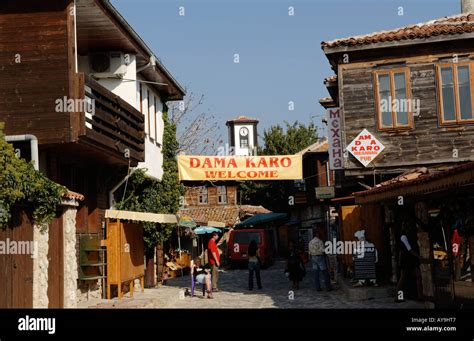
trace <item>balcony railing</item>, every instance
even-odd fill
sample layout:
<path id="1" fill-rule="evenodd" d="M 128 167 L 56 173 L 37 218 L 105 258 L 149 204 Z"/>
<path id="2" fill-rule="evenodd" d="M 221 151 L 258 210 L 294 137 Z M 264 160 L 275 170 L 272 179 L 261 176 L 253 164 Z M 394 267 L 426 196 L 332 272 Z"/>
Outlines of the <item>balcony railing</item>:
<path id="1" fill-rule="evenodd" d="M 130 155 L 130 159 L 139 162 L 144 161 L 145 149 L 144 115 L 124 100 L 101 85 L 89 76 L 84 76 L 84 98 L 89 105 L 85 105 L 84 115 L 81 129 L 86 138 L 94 142 L 94 144 L 111 151 L 122 158 L 128 148 Z"/>

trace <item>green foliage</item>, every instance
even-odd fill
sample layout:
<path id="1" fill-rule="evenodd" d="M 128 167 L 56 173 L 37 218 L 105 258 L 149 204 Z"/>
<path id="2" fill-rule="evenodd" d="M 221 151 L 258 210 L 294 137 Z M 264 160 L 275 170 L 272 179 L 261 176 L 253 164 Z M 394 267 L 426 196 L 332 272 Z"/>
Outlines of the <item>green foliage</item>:
<path id="1" fill-rule="evenodd" d="M 264 131 L 264 144 L 263 148 L 259 148 L 258 155 L 292 155 L 317 142 L 318 138 L 317 133 L 317 128 L 312 122 L 307 126 L 296 121 L 292 124 L 285 121 L 285 129 L 279 125 L 273 126 Z M 244 182 L 241 187 L 242 202 L 255 205 L 259 205 L 264 201 L 265 207 L 275 212 L 287 212 L 289 207 L 288 205 L 289 197 L 292 194 L 294 187 L 293 181 L 258 181 L 254 182 Z"/>
<path id="2" fill-rule="evenodd" d="M 36 224 L 43 225 L 48 223 L 54 218 L 57 206 L 61 203 L 61 197 L 67 192 L 65 188 L 51 181 L 42 174 L 34 169 L 34 165 L 16 157 L 13 147 L 5 141 L 2 130 L 0 125 L 0 227 L 6 227 L 11 218 L 11 210 L 13 205 L 27 202 L 33 204 L 33 218 Z"/>
<path id="3" fill-rule="evenodd" d="M 163 112 L 164 125 L 163 148 L 163 166 L 164 172 L 161 182 L 146 176 L 146 171 L 141 169 L 137 171 L 130 177 L 124 199 L 115 204 L 118 209 L 142 212 L 172 214 L 176 214 L 179 208 L 179 201 L 184 192 L 183 188 L 179 181 L 176 155 L 179 146 L 176 137 L 176 125 L 170 124 L 167 112 Z M 144 223 L 144 231 L 145 247 L 148 254 L 152 253 L 156 245 L 167 240 L 170 236 L 175 225 L 171 224 L 164 224 Z"/>
<path id="4" fill-rule="evenodd" d="M 289 155 L 294 154 L 317 142 L 318 138 L 317 133 L 317 128 L 312 122 L 307 126 L 297 121 L 291 124 L 285 120 L 286 129 L 285 129 L 279 125 L 273 126 L 264 131 L 264 147 L 259 152 L 260 155 Z"/>

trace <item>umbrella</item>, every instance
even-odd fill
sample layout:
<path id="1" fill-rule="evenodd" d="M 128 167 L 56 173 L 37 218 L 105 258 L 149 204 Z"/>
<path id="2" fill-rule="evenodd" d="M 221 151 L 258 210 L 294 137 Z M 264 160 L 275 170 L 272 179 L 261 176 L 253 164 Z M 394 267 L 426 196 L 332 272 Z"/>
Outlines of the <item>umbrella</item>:
<path id="1" fill-rule="evenodd" d="M 198 234 L 198 235 L 211 233 L 216 232 L 222 232 L 218 229 L 213 227 L 203 226 L 201 226 L 194 229 L 194 233 Z"/>

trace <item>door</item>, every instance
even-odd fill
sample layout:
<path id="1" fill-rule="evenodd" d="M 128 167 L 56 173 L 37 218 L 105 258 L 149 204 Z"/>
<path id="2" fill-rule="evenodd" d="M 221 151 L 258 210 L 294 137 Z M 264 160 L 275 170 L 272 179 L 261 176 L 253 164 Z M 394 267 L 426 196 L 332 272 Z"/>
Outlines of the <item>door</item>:
<path id="1" fill-rule="evenodd" d="M 12 218 L 8 227 L 4 229 L 0 229 L 0 241 L 4 243 L 6 254 L 0 255 L 0 272 L 2 280 L 2 284 L 0 288 L 0 308 L 32 308 L 33 302 L 33 260 L 32 256 L 33 238 L 33 229 L 31 217 L 22 208 L 14 208 L 12 211 Z"/>
<path id="2" fill-rule="evenodd" d="M 64 288 L 64 261 L 63 254 L 64 256 L 63 247 L 63 218 L 61 214 L 50 223 L 49 232 L 49 238 L 48 259 L 49 263 L 48 270 L 48 290 L 49 308 L 63 308 Z"/>

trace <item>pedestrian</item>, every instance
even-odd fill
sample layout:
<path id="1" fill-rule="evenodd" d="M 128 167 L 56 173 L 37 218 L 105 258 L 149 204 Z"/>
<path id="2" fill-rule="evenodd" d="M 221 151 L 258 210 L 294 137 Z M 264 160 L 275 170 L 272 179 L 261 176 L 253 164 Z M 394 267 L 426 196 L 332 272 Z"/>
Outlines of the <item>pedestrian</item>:
<path id="1" fill-rule="evenodd" d="M 210 271 L 212 270 L 207 266 L 202 266 L 201 264 L 201 260 L 199 257 L 195 257 L 195 258 L 191 263 L 191 276 L 193 276 L 194 283 L 203 284 L 205 285 L 207 294 L 207 298 L 211 299 L 213 298 L 212 294 L 211 277 Z"/>
<path id="2" fill-rule="evenodd" d="M 404 296 L 399 294 L 402 293 L 407 277 L 412 274 L 415 278 L 417 286 L 417 291 L 418 299 L 422 299 L 422 292 L 421 275 L 419 267 L 419 261 L 420 257 L 418 253 L 415 249 L 417 245 L 416 239 L 413 237 L 412 222 L 405 221 L 402 226 L 400 241 L 401 241 L 400 248 L 400 254 L 399 258 L 400 262 L 400 277 L 396 289 L 396 295 L 395 302 L 404 302 Z"/>
<path id="3" fill-rule="evenodd" d="M 294 244 L 294 242 L 290 240 L 288 247 L 288 253 L 286 265 L 285 269 L 285 273 L 289 273 L 289 280 L 293 282 L 293 289 L 299 289 L 299 283 L 302 281 L 306 271 L 303 262 L 301 254 Z"/>
<path id="4" fill-rule="evenodd" d="M 213 232 L 211 236 L 211 238 L 208 243 L 208 257 L 212 272 L 212 291 L 214 292 L 218 292 L 218 274 L 220 263 L 220 253 L 218 248 L 216 244 L 216 242 L 218 238 L 218 234 L 217 232 Z"/>
<path id="5" fill-rule="evenodd" d="M 255 271 L 255 273 L 258 289 L 262 289 L 261 279 L 260 274 L 261 261 L 260 260 L 260 251 L 256 241 L 252 240 L 249 245 L 248 250 L 248 258 L 249 280 L 248 284 L 250 292 L 253 289 L 253 275 Z"/>
<path id="6" fill-rule="evenodd" d="M 322 238 L 321 230 L 315 229 L 314 231 L 315 235 L 313 239 L 309 243 L 308 247 L 313 269 L 315 272 L 315 286 L 317 291 L 321 291 L 320 274 L 322 274 L 325 283 L 325 287 L 327 291 L 331 291 L 332 289 L 328 270 L 327 261 L 324 244 L 321 238 Z"/>

